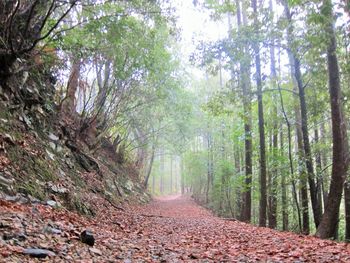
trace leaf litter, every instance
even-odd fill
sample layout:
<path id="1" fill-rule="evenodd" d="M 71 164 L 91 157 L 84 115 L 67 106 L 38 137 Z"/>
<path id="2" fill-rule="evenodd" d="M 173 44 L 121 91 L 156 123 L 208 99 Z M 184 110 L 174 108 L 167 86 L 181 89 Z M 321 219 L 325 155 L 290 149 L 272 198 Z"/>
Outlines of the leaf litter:
<path id="1" fill-rule="evenodd" d="M 256 227 L 242 222 L 221 219 L 215 216 L 188 197 L 175 196 L 155 200 L 147 205 L 124 205 L 123 209 L 118 209 L 110 205 L 106 205 L 102 199 L 100 209 L 96 217 L 92 218 L 85 217 L 61 208 L 55 208 L 41 204 L 22 204 L 0 199 L 0 262 L 133 262 L 350 262 L 350 244 L 318 239 L 317 237 L 300 235 L 288 232 L 281 232 L 267 228 Z M 81 234 L 85 231 L 89 231 L 93 235 L 94 241 L 93 247 L 81 241 Z M 40 257 L 30 254 L 29 252 L 37 253 Z"/>

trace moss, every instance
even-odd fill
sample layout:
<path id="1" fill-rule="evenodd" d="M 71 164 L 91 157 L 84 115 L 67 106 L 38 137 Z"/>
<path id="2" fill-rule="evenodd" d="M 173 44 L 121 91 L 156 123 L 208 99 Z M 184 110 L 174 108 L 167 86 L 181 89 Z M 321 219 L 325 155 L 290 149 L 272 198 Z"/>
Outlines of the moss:
<path id="1" fill-rule="evenodd" d="M 37 158 L 34 162 L 31 170 L 35 171 L 40 178 L 44 181 L 52 181 L 56 179 L 56 172 L 58 168 L 57 167 L 57 163 L 48 161 L 41 158 Z"/>
<path id="2" fill-rule="evenodd" d="M 30 195 L 41 200 L 45 200 L 46 198 L 46 194 L 43 190 L 43 188 L 39 186 L 39 185 L 32 181 L 28 182 L 23 182 L 18 185 L 17 190 L 17 191 L 26 195 Z"/>
<path id="3" fill-rule="evenodd" d="M 10 114 L 6 108 L 7 107 L 2 107 L 2 110 L 0 112 L 0 118 L 2 119 L 9 120 L 10 118 Z"/>
<path id="4" fill-rule="evenodd" d="M 91 216 L 95 216 L 95 213 L 92 208 L 83 201 L 80 195 L 75 193 L 75 194 L 72 195 L 72 194 L 66 196 L 65 200 L 65 204 L 68 209 L 77 211 L 79 214 Z"/>

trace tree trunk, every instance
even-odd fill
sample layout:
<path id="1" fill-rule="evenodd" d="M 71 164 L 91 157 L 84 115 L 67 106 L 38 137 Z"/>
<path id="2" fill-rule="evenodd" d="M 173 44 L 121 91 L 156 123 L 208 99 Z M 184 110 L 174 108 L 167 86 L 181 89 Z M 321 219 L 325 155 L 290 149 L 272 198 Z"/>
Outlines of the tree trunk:
<path id="1" fill-rule="evenodd" d="M 155 154 L 155 146 L 156 145 L 152 144 L 151 156 L 150 159 L 149 164 L 146 175 L 144 183 L 144 188 L 147 189 L 149 178 L 151 174 L 154 160 Z"/>
<path id="2" fill-rule="evenodd" d="M 277 157 L 278 141 L 278 122 L 277 120 L 278 116 L 278 112 L 276 103 L 274 103 L 273 110 L 273 127 L 272 144 L 273 148 L 272 151 L 273 165 L 272 170 L 270 173 L 271 181 L 269 197 L 269 205 L 268 214 L 269 222 L 268 224 L 270 228 L 276 228 L 277 224 L 277 161 L 278 155 Z M 277 75 L 276 68 L 275 53 L 274 42 L 272 39 L 273 43 L 270 47 L 270 61 L 271 79 L 274 86 L 276 86 Z M 270 14 L 273 16 L 273 5 L 272 0 L 270 0 L 269 3 Z M 285 175 L 282 174 L 282 178 L 285 182 Z M 282 205 L 283 203 L 283 192 L 282 188 Z M 275 93 L 272 98 L 276 99 Z M 280 145 L 283 146 L 282 140 Z M 281 131 L 281 139 L 282 137 L 282 129 Z M 285 218 L 283 216 L 283 223 Z M 283 209 L 283 204 L 281 208 Z M 283 149 L 280 150 L 283 152 Z"/>
<path id="3" fill-rule="evenodd" d="M 160 193 L 163 194 L 164 192 L 164 178 L 165 166 L 164 153 L 164 149 L 161 149 L 160 154 Z"/>
<path id="4" fill-rule="evenodd" d="M 248 49 L 244 48 L 242 50 L 246 58 L 240 64 L 240 72 L 241 84 L 243 95 L 244 126 L 245 148 L 245 184 L 244 188 L 242 192 L 243 196 L 243 201 L 241 215 L 241 220 L 245 222 L 251 222 L 251 206 L 252 200 L 251 196 L 252 192 L 251 186 L 252 180 L 252 137 L 251 132 L 252 128 L 251 105 L 250 75 L 250 61 Z M 236 0 L 237 12 L 237 24 L 239 29 L 241 28 L 242 24 L 240 1 Z M 243 22 L 245 25 L 244 13 L 243 15 Z"/>
<path id="5" fill-rule="evenodd" d="M 316 186 L 318 190 L 317 192 L 318 196 L 317 199 L 318 199 L 321 211 L 322 211 L 322 198 L 323 200 L 322 193 L 322 169 L 321 156 L 321 152 L 319 148 L 319 133 L 318 128 L 316 123 L 315 122 L 314 137 L 315 142 L 316 146 L 316 150 L 317 149 L 315 154 L 316 154 L 315 160 L 316 164 Z"/>
<path id="6" fill-rule="evenodd" d="M 315 226 L 318 227 L 321 218 L 322 212 L 320 202 L 318 199 L 318 189 L 315 183 L 314 172 L 310 143 L 309 138 L 308 128 L 307 107 L 306 103 L 304 86 L 303 86 L 301 73 L 300 68 L 300 63 L 299 59 L 294 56 L 295 76 L 297 81 L 298 87 L 300 105 L 301 115 L 301 122 L 303 141 L 305 157 L 306 168 L 307 170 L 311 201 L 312 205 Z"/>
<path id="7" fill-rule="evenodd" d="M 288 216 L 288 205 L 287 192 L 286 181 L 286 177 L 283 171 L 285 170 L 283 169 L 281 169 L 281 184 L 282 192 L 281 190 L 282 208 L 282 230 L 284 231 L 288 231 L 288 223 L 289 225 Z M 280 146 L 281 156 L 284 156 L 284 148 L 283 131 L 283 127 L 281 127 L 280 132 Z"/>
<path id="8" fill-rule="evenodd" d="M 257 89 L 258 105 L 258 121 L 259 125 L 260 161 L 260 192 L 259 215 L 259 226 L 266 226 L 267 200 L 266 177 L 267 179 L 266 161 L 265 130 L 264 123 L 263 100 L 262 90 L 261 71 L 261 62 L 260 55 L 259 44 L 256 40 L 253 44 L 253 47 L 255 55 L 255 59 L 256 75 L 255 73 Z M 255 34 L 258 34 L 259 30 L 257 16 L 258 18 L 257 2 L 256 0 L 252 0 L 252 6 L 254 14 L 254 22 Z"/>
<path id="9" fill-rule="evenodd" d="M 209 201 L 209 194 L 211 182 L 211 162 L 211 135 L 208 130 L 208 132 L 206 137 L 207 141 L 207 181 L 205 201 L 208 205 Z M 208 124 L 208 128 L 209 130 L 209 126 Z"/>
<path id="10" fill-rule="evenodd" d="M 329 176 L 327 172 L 326 166 L 328 166 L 327 161 L 327 155 L 326 150 L 322 149 L 321 152 L 321 162 L 323 165 L 324 169 L 322 172 L 322 182 L 321 180 L 323 202 L 324 206 L 327 202 L 329 185 Z M 325 145 L 325 136 L 326 138 L 324 121 L 323 118 L 320 127 L 320 139 L 322 144 Z"/>
<path id="11" fill-rule="evenodd" d="M 70 73 L 69 79 L 68 79 L 66 96 L 62 102 L 61 108 L 61 112 L 65 114 L 71 115 L 72 113 L 76 112 L 76 100 L 75 96 L 77 89 L 78 91 L 80 75 L 81 61 L 80 59 L 75 59 L 72 63 L 72 67 Z"/>
<path id="12" fill-rule="evenodd" d="M 344 198 L 345 216 L 345 241 L 349 242 L 350 240 L 350 183 L 348 177 L 344 185 Z"/>
<path id="13" fill-rule="evenodd" d="M 287 126 L 288 142 L 288 155 L 290 172 L 292 180 L 292 188 L 293 198 L 296 206 L 298 219 L 299 230 L 301 231 L 302 226 L 301 219 L 301 213 L 297 195 L 297 189 L 295 180 L 294 175 L 294 169 L 292 153 L 292 145 L 291 140 L 292 142 L 291 133 L 291 126 L 286 112 L 284 106 L 284 102 L 280 86 L 278 83 L 278 87 L 281 105 L 282 112 Z M 308 228 L 308 221 L 306 225 Z"/>
<path id="14" fill-rule="evenodd" d="M 171 154 L 170 159 L 170 194 L 174 193 L 173 192 L 173 157 Z"/>
<path id="15" fill-rule="evenodd" d="M 330 185 L 330 189 L 327 202 L 325 206 L 325 210 L 320 224 L 315 235 L 322 238 L 330 238 L 335 236 L 339 215 L 339 208 L 342 195 L 343 185 L 346 179 L 349 162 L 349 153 L 347 132 L 341 99 L 341 92 L 339 70 L 338 62 L 336 52 L 336 39 L 334 27 L 334 21 L 332 7 L 332 2 L 329 0 L 324 0 L 323 3 L 322 13 L 327 19 L 326 31 L 329 37 L 329 41 L 327 51 L 327 62 L 328 66 L 329 88 L 331 111 L 333 143 L 333 158 L 332 173 Z"/>
<path id="16" fill-rule="evenodd" d="M 183 195 L 185 192 L 185 184 L 184 171 L 184 167 L 182 155 L 180 161 L 180 165 L 181 181 L 181 194 Z"/>
<path id="17" fill-rule="evenodd" d="M 302 127 L 303 119 L 301 115 L 301 105 L 296 103 L 295 104 L 296 130 L 298 151 L 299 167 L 300 182 L 301 200 L 301 208 L 303 216 L 303 223 L 302 232 L 305 234 L 309 234 L 309 218 L 308 205 L 307 182 L 305 171 L 304 164 L 301 164 L 304 162 L 305 156 L 303 141 L 303 134 Z M 287 0 L 283 0 L 282 3 L 284 7 L 284 11 L 287 19 L 290 25 L 287 30 L 288 45 L 290 48 L 288 54 L 290 64 L 294 90 L 298 89 L 299 91 L 299 86 L 303 93 L 303 87 L 300 70 L 300 64 L 292 50 L 293 29 L 292 24 L 292 19 Z M 293 192 L 295 189 L 295 184 L 293 187 Z M 299 95 L 299 103 L 301 100 Z M 303 97 L 304 101 L 305 99 L 304 95 Z M 305 122 L 304 127 L 305 129 Z"/>

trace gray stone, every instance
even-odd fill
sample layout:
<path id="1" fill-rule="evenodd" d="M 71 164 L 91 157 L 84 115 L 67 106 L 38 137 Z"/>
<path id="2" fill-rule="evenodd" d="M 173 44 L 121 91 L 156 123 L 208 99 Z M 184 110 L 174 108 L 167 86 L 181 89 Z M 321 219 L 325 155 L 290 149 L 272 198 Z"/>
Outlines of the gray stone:
<path id="1" fill-rule="evenodd" d="M 89 248 L 89 250 L 90 252 L 95 254 L 101 256 L 103 255 L 102 251 L 96 248 Z"/>
<path id="2" fill-rule="evenodd" d="M 68 191 L 68 189 L 64 187 L 61 187 L 56 185 L 52 185 L 51 188 L 51 190 L 55 193 L 61 193 L 59 194 L 67 193 Z"/>
<path id="3" fill-rule="evenodd" d="M 61 230 L 50 226 L 46 226 L 43 230 L 44 233 L 46 233 L 59 235 L 63 232 Z"/>
<path id="4" fill-rule="evenodd" d="M 57 208 L 61 206 L 60 203 L 53 200 L 49 200 L 45 203 L 48 205 L 52 207 Z"/>
<path id="5" fill-rule="evenodd" d="M 56 255 L 55 253 L 49 250 L 45 249 L 27 248 L 28 249 L 24 249 L 23 254 L 30 255 L 32 257 L 38 258 L 42 258 L 51 257 Z"/>
<path id="6" fill-rule="evenodd" d="M 50 140 L 54 141 L 58 141 L 59 139 L 59 137 L 58 137 L 52 133 L 50 133 L 48 137 L 49 137 Z"/>
<path id="7" fill-rule="evenodd" d="M 129 190 L 127 191 L 132 191 L 134 187 L 134 185 L 132 181 L 131 180 L 127 180 L 124 187 L 125 187 L 125 189 Z"/>
<path id="8" fill-rule="evenodd" d="M 13 184 L 15 180 L 13 179 L 3 177 L 5 176 L 0 175 L 0 184 L 11 185 Z"/>
<path id="9" fill-rule="evenodd" d="M 59 146 L 61 145 L 56 145 L 56 152 L 60 153 L 61 152 L 63 151 L 63 147 Z"/>
<path id="10" fill-rule="evenodd" d="M 49 142 L 49 146 L 50 146 L 52 150 L 56 150 L 56 144 L 52 142 Z"/>
<path id="11" fill-rule="evenodd" d="M 50 159 L 55 160 L 54 156 L 55 155 L 46 149 L 46 152 Z"/>

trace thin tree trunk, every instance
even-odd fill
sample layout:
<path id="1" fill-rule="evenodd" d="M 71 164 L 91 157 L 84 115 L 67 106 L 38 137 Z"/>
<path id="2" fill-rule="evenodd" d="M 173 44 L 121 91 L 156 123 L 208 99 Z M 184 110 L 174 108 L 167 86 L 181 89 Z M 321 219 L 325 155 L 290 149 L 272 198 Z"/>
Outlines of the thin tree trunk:
<path id="1" fill-rule="evenodd" d="M 164 192 L 164 178 L 165 166 L 164 153 L 164 149 L 161 149 L 160 154 L 160 193 L 163 194 Z"/>
<path id="2" fill-rule="evenodd" d="M 295 103 L 296 126 L 297 144 L 298 148 L 299 170 L 300 180 L 301 202 L 301 208 L 303 216 L 303 230 L 302 230 L 304 234 L 309 234 L 309 220 L 308 205 L 307 182 L 307 177 L 306 179 L 304 164 L 303 164 L 305 157 L 303 141 L 302 120 L 300 105 L 296 104 Z M 288 46 L 289 46 L 288 55 L 290 63 L 291 70 L 291 74 L 294 86 L 294 90 L 300 88 L 303 93 L 303 88 L 301 77 L 300 68 L 300 64 L 292 50 L 293 29 L 292 24 L 292 19 L 287 0 L 283 0 L 282 3 L 284 7 L 284 11 L 287 19 L 290 25 L 287 30 Z M 300 98 L 298 102 L 300 103 Z M 295 188 L 295 185 L 292 187 Z"/>
<path id="3" fill-rule="evenodd" d="M 180 163 L 180 167 L 181 179 L 181 194 L 183 195 L 185 192 L 185 184 L 184 169 L 183 159 L 181 155 Z"/>
<path id="4" fill-rule="evenodd" d="M 210 151 L 211 145 L 210 136 L 209 130 L 206 137 L 207 141 L 207 183 L 206 190 L 205 203 L 208 204 L 209 202 L 209 195 L 211 179 L 211 164 Z M 209 129 L 209 124 L 207 128 Z"/>
<path id="5" fill-rule="evenodd" d="M 173 192 L 173 158 L 171 154 L 170 159 L 170 194 L 174 193 Z"/>
<path id="6" fill-rule="evenodd" d="M 285 169 L 282 169 L 281 174 L 281 185 L 282 189 L 281 193 L 282 205 L 282 230 L 284 231 L 288 231 L 288 223 L 289 225 L 288 216 L 288 205 L 287 192 L 286 181 L 286 177 L 283 171 Z M 281 127 L 280 132 L 280 146 L 281 156 L 284 156 L 284 152 L 283 127 Z"/>
<path id="7" fill-rule="evenodd" d="M 342 195 L 343 185 L 346 179 L 349 162 L 349 152 L 347 132 L 341 99 L 341 92 L 339 70 L 338 62 L 336 52 L 336 40 L 334 28 L 334 21 L 332 7 L 332 2 L 329 0 L 324 0 L 323 3 L 322 13 L 327 19 L 326 31 L 329 37 L 329 41 L 327 51 L 327 63 L 328 65 L 329 89 L 331 109 L 333 144 L 333 158 L 332 173 L 329 192 L 324 214 L 323 214 L 321 222 L 317 230 L 316 235 L 322 238 L 330 238 L 335 236 L 339 218 L 339 208 Z"/>
<path id="8" fill-rule="evenodd" d="M 261 62 L 260 55 L 259 44 L 256 40 L 253 44 L 253 47 L 255 55 L 255 59 L 256 75 L 255 73 L 257 89 L 258 105 L 258 119 L 259 125 L 260 161 L 260 192 L 259 215 L 259 226 L 266 226 L 267 200 L 267 193 L 266 180 L 267 176 L 266 161 L 266 149 L 264 120 L 263 103 L 262 85 L 261 76 Z M 258 34 L 259 28 L 257 17 L 258 17 L 257 2 L 256 0 L 252 0 L 252 6 L 254 14 L 254 22 L 255 34 Z"/>
<path id="9" fill-rule="evenodd" d="M 318 199 L 318 189 L 316 183 L 315 185 L 315 180 L 313 164 L 312 159 L 311 148 L 309 138 L 308 128 L 307 107 L 306 103 L 304 86 L 303 86 L 301 73 L 300 68 L 300 63 L 299 59 L 294 56 L 295 76 L 297 81 L 298 87 L 300 104 L 301 116 L 301 122 L 303 141 L 306 167 L 308 175 L 308 179 L 310 191 L 311 202 L 313 211 L 314 221 L 316 228 L 319 225 L 322 213 L 320 202 Z"/>
<path id="10" fill-rule="evenodd" d="M 316 228 L 319 224 L 322 213 L 319 200 L 318 199 L 318 190 L 315 183 L 314 178 L 314 172 L 308 130 L 307 106 L 305 96 L 305 92 L 300 67 L 300 60 L 296 55 L 291 49 L 293 41 L 292 42 L 293 34 L 292 20 L 291 16 L 287 1 L 283 1 L 286 16 L 288 21 L 289 21 L 290 25 L 287 31 L 288 37 L 288 45 L 290 48 L 289 55 L 291 59 L 292 56 L 294 71 L 294 75 L 296 82 L 299 94 L 299 98 L 301 118 L 301 123 L 304 157 L 306 166 L 307 174 L 307 178 L 309 183 L 311 200 L 314 218 Z M 303 212 L 307 208 L 305 207 L 306 203 L 304 199 L 306 197 L 304 192 L 305 186 L 302 182 L 302 195 L 304 205 L 303 206 Z M 304 232 L 309 233 L 309 227 L 305 227 Z M 306 224 L 306 219 L 303 219 L 305 224 Z M 304 180 L 302 175 L 302 181 Z M 306 217 L 306 211 L 305 214 Z"/>
<path id="11" fill-rule="evenodd" d="M 350 240 L 350 183 L 348 177 L 344 185 L 344 198 L 345 216 L 345 228 L 346 226 L 345 233 L 345 239 L 348 243 Z"/>
<path id="12" fill-rule="evenodd" d="M 277 160 L 278 138 L 278 120 L 277 122 L 278 115 L 277 106 L 274 102 L 273 111 L 273 127 L 272 144 L 273 148 L 272 151 L 273 165 L 272 170 L 270 173 L 271 181 L 269 197 L 269 205 L 268 214 L 269 222 L 268 224 L 270 228 L 276 228 L 277 224 Z M 276 86 L 277 75 L 276 68 L 274 41 L 273 39 L 270 48 L 270 61 L 271 79 L 274 86 Z M 273 16 L 273 5 L 272 0 L 270 0 L 269 3 L 270 14 Z M 285 181 L 285 177 L 283 174 L 282 177 Z M 275 98 L 275 95 L 272 96 Z M 281 135 L 282 137 L 282 130 Z"/>
<path id="13" fill-rule="evenodd" d="M 319 132 L 317 126 L 315 122 L 314 137 L 315 142 L 316 146 L 316 150 L 317 149 L 315 154 L 316 154 L 315 160 L 316 164 L 316 186 L 318 190 L 317 192 L 318 196 L 317 199 L 318 199 L 321 211 L 322 211 L 322 168 L 321 157 L 321 153 L 319 149 Z"/>
<path id="14" fill-rule="evenodd" d="M 244 124 L 245 150 L 245 184 L 244 188 L 242 192 L 243 196 L 243 202 L 241 214 L 241 220 L 245 222 L 250 222 L 251 220 L 252 191 L 251 187 L 252 179 L 252 137 L 251 132 L 252 128 L 251 105 L 250 75 L 250 65 L 249 52 L 243 47 L 243 51 L 247 59 L 246 59 L 240 63 L 240 74 L 243 97 Z M 237 12 L 237 23 L 239 30 L 242 25 L 241 10 L 240 6 L 241 6 L 240 0 L 236 0 Z M 243 23 L 245 23 L 244 12 L 243 14 Z"/>
<path id="15" fill-rule="evenodd" d="M 154 160 L 155 154 L 155 146 L 156 145 L 152 144 L 151 156 L 150 159 L 149 164 L 146 175 L 144 183 L 144 188 L 147 189 L 149 178 L 151 174 Z"/>
<path id="16" fill-rule="evenodd" d="M 287 115 L 284 106 L 284 102 L 281 90 L 280 85 L 278 85 L 279 95 L 280 95 L 281 107 L 284 118 L 287 126 L 288 138 L 288 152 L 289 164 L 292 181 L 293 198 L 297 209 L 298 221 L 299 229 L 300 231 L 302 227 L 301 218 L 301 213 L 297 195 L 297 189 L 294 176 L 294 169 L 292 153 L 291 132 L 291 126 Z M 305 225 L 308 226 L 308 223 Z M 303 227 L 305 226 L 303 223 Z"/>

